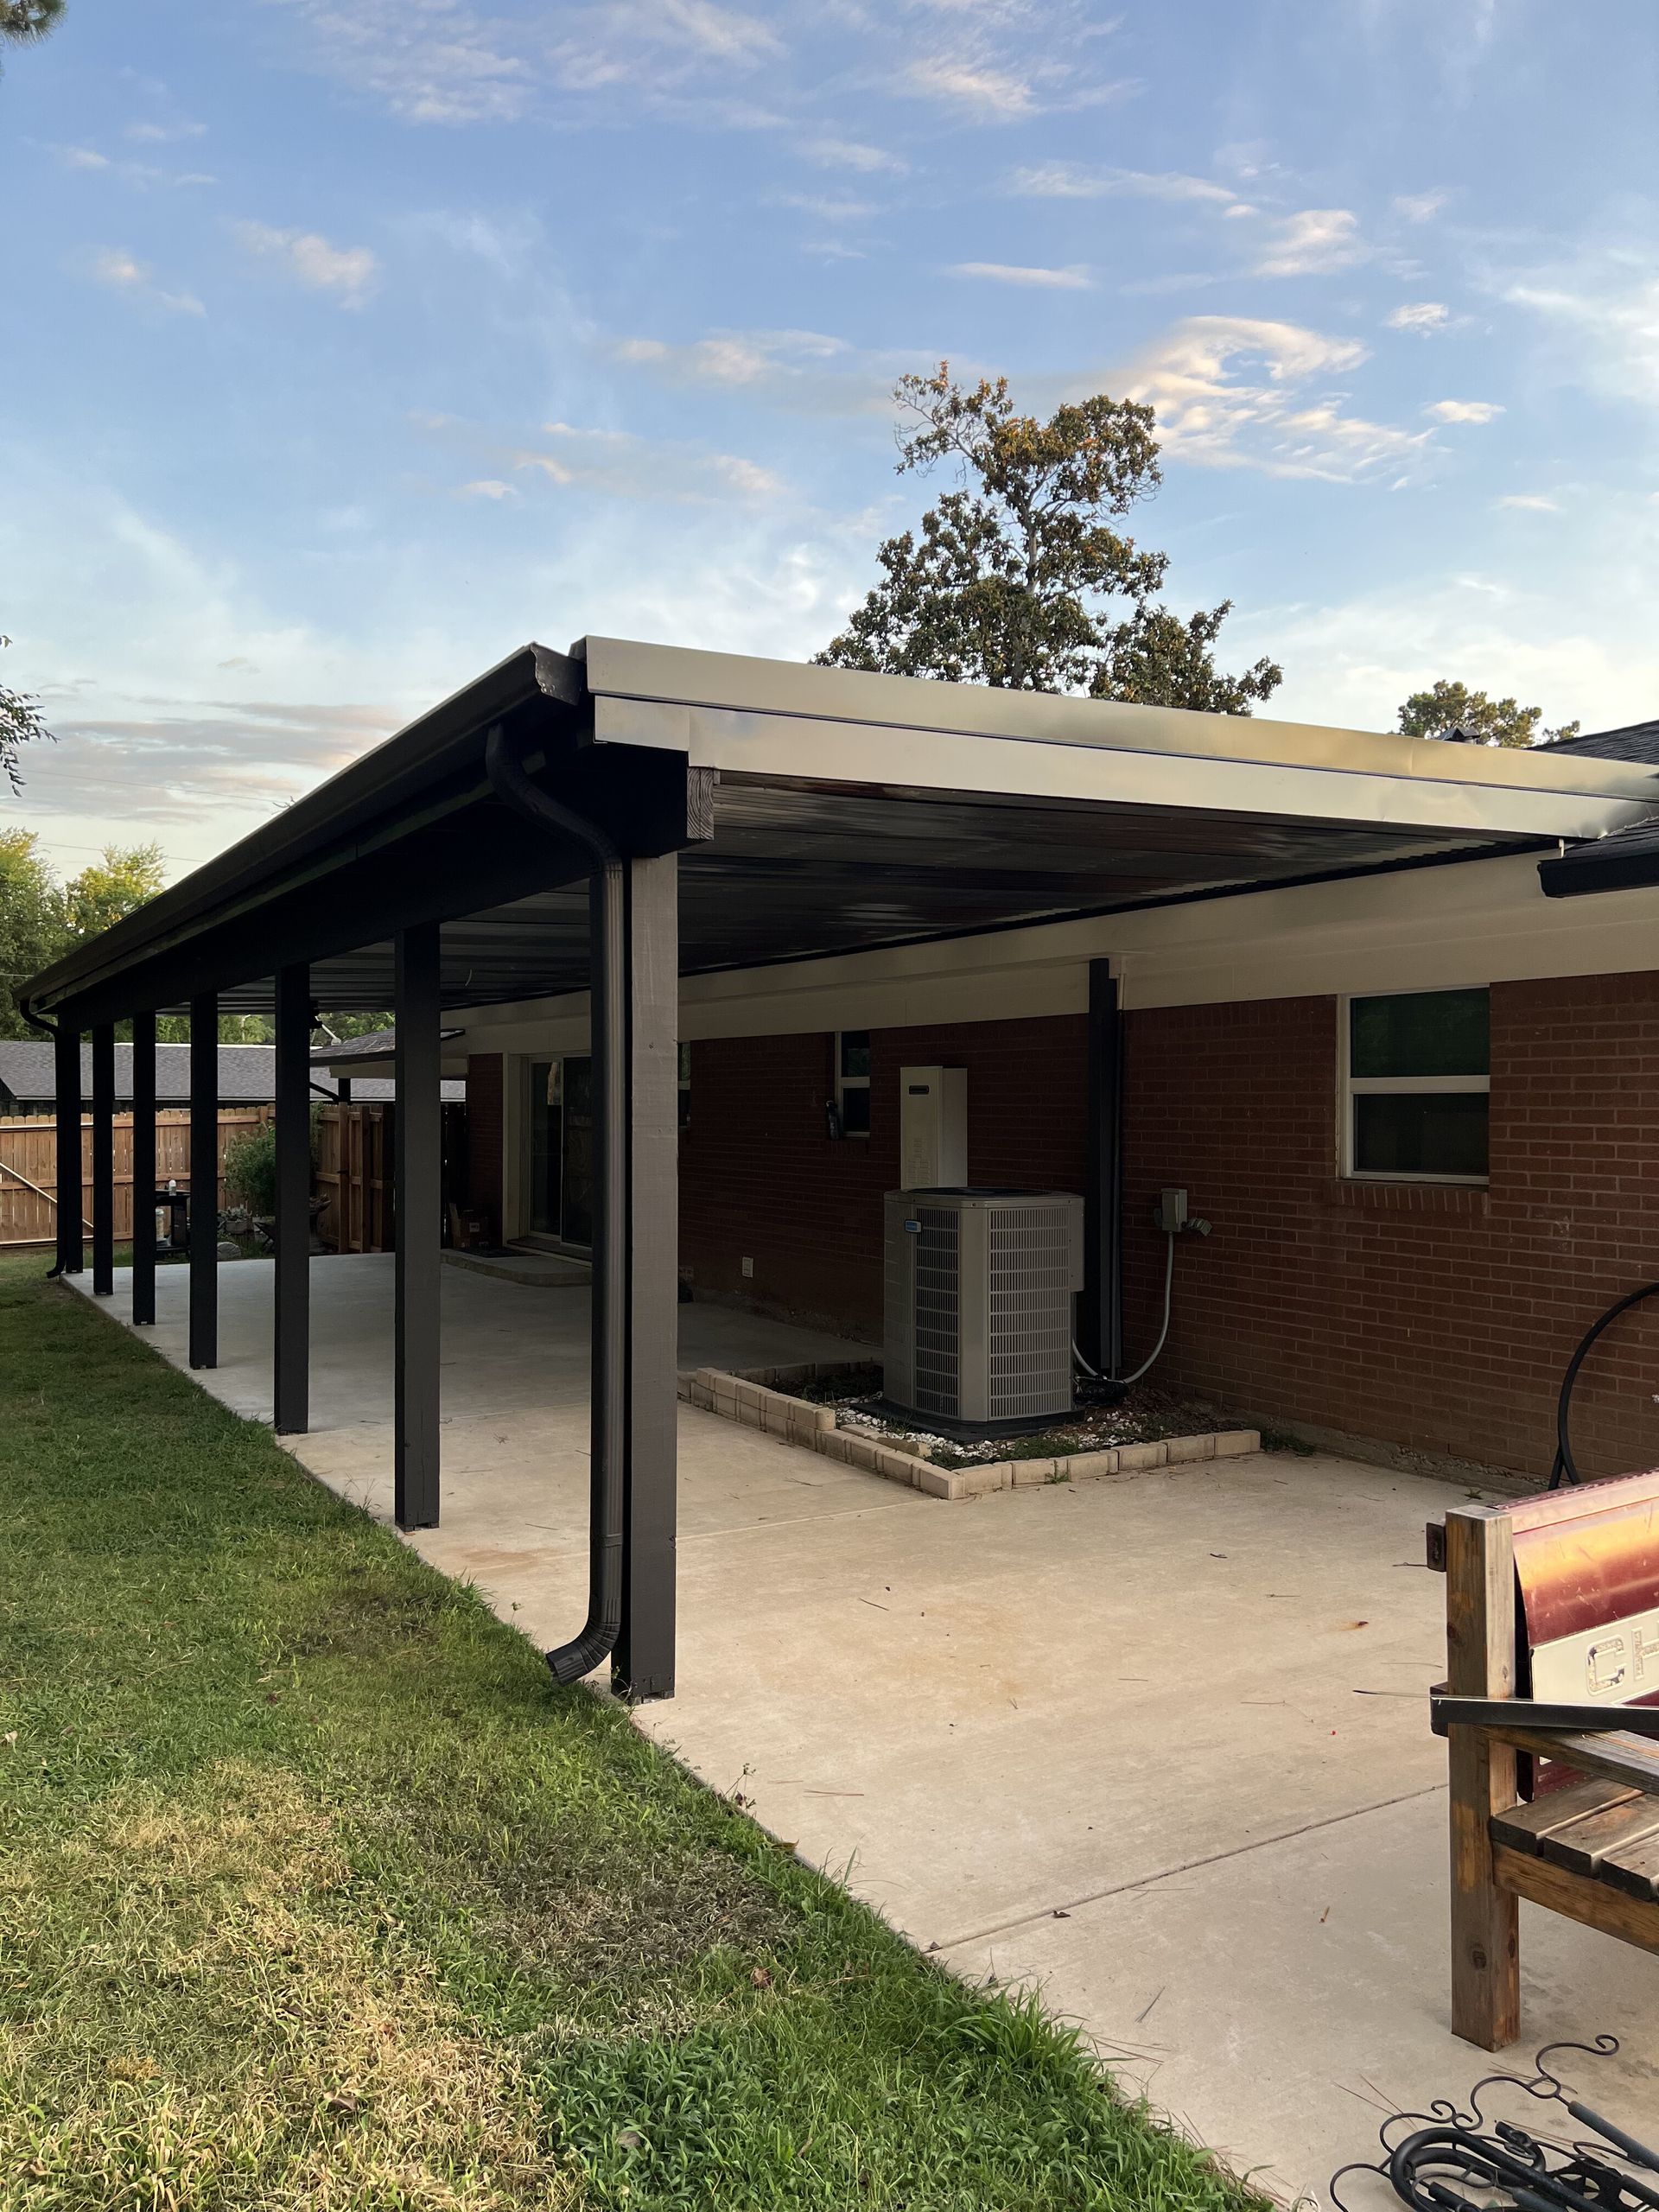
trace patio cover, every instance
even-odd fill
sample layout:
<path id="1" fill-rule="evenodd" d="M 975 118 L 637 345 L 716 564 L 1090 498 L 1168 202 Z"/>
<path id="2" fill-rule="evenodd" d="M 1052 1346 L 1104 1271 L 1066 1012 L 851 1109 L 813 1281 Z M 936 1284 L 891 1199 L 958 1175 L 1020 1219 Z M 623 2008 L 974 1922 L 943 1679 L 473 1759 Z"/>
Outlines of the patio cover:
<path id="1" fill-rule="evenodd" d="M 113 1289 L 113 1023 L 134 1020 L 135 1169 L 154 1126 L 156 1012 L 187 1003 L 192 1021 L 192 1190 L 215 1187 L 213 1044 L 222 1008 L 274 1010 L 277 1067 L 274 1426 L 292 1433 L 308 1426 L 309 1043 L 314 1005 L 396 1010 L 396 1518 L 406 1529 L 440 1518 L 441 1011 L 589 989 L 596 1097 L 590 1608 L 581 1632 L 548 1656 L 559 1680 L 577 1680 L 610 1656 L 617 1683 L 635 1697 L 671 1694 L 674 1664 L 678 977 L 1311 880 L 1618 836 L 1659 813 L 1659 779 L 1648 763 L 1514 751 L 901 678 L 588 639 L 563 655 L 532 644 L 25 988 L 20 1003 L 57 1041 L 59 1268 L 80 1270 L 79 1033 L 92 1028 L 94 1294 Z M 1116 981 L 1101 960 L 1090 964 L 1084 1344 L 1116 1372 L 1120 1185 Z M 216 1364 L 218 1297 L 213 1211 L 192 1225 L 190 1363 Z M 154 1322 L 154 1254 L 135 1226 L 133 1319 Z"/>
<path id="2" fill-rule="evenodd" d="M 318 1002 L 344 1009 L 391 1004 L 395 928 L 428 918 L 442 923 L 442 1005 L 454 1009 L 586 988 L 588 859 L 574 843 L 561 855 L 495 798 L 481 768 L 485 732 L 499 722 L 535 779 L 601 823 L 628 853 L 680 851 L 679 966 L 688 975 L 1136 906 L 1153 900 L 1599 836 L 1642 821 L 1659 804 L 1659 777 L 1650 766 L 893 677 L 590 638 L 563 654 L 530 645 L 29 985 L 31 1011 L 49 1015 L 72 1004 L 84 1023 L 176 1006 L 212 988 L 226 1010 L 270 1009 L 277 964 L 308 960 Z"/>

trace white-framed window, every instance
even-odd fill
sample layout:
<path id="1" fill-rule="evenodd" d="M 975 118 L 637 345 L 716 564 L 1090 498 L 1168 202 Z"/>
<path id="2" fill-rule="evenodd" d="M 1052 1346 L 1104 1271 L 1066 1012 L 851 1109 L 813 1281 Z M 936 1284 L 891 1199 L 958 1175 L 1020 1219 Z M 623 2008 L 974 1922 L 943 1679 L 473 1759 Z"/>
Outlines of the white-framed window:
<path id="1" fill-rule="evenodd" d="M 868 1137 L 871 1128 L 870 1034 L 868 1030 L 837 1032 L 835 1037 L 836 1096 L 843 1135 Z"/>
<path id="2" fill-rule="evenodd" d="M 1487 1181 L 1490 1077 L 1489 991 L 1482 988 L 1352 996 L 1342 1002 L 1342 1173 L 1353 1179 L 1479 1185 Z"/>

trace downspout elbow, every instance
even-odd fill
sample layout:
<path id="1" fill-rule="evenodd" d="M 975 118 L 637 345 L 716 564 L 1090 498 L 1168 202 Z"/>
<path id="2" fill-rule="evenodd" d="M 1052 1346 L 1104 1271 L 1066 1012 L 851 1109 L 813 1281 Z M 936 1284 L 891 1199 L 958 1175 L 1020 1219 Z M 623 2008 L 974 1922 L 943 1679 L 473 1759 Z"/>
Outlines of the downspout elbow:
<path id="1" fill-rule="evenodd" d="M 626 1179 L 618 1168 L 626 1156 L 626 1039 L 621 996 L 621 966 L 625 924 L 622 855 L 601 827 L 532 784 L 498 724 L 485 740 L 485 769 L 492 791 L 503 804 L 543 830 L 577 842 L 591 856 L 592 976 L 590 1046 L 600 1090 L 598 1198 L 594 1278 L 595 1315 L 593 1391 L 594 1414 L 590 1525 L 590 1590 L 587 1619 L 576 1637 L 545 1654 L 555 1681 L 569 1686 L 593 1672 L 613 1652 L 620 1635 L 623 1592 L 624 1447 L 626 1334 L 626 1272 L 618 1263 L 620 1243 L 626 1233 Z"/>

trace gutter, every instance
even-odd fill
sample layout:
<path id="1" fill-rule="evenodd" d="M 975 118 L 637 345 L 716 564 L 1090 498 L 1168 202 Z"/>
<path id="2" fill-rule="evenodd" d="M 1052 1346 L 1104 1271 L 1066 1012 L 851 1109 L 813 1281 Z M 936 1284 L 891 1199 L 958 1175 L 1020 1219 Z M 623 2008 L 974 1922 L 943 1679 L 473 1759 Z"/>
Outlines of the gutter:
<path id="1" fill-rule="evenodd" d="M 590 853 L 591 1053 L 599 1090 L 594 1124 L 594 1211 L 590 1470 L 590 1589 L 587 1620 L 575 1637 L 545 1655 L 555 1680 L 569 1684 L 594 1671 L 615 1648 L 621 1625 L 626 1448 L 627 1269 L 623 1257 L 628 1226 L 628 1100 L 625 998 L 626 923 L 622 855 L 598 824 L 557 802 L 530 780 L 498 722 L 487 732 L 485 771 L 494 796 L 530 821 L 563 838 L 575 837 Z"/>

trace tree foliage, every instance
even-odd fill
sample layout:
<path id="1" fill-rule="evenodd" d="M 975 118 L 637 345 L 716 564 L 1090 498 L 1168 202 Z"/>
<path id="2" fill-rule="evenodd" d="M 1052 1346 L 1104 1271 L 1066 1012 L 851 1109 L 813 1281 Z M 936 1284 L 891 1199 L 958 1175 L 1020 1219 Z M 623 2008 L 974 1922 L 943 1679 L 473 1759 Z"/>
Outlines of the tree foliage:
<path id="1" fill-rule="evenodd" d="M 1577 721 L 1553 728 L 1541 728 L 1542 709 L 1536 706 L 1522 708 L 1512 696 L 1496 701 L 1484 690 L 1472 690 L 1460 683 L 1439 680 L 1427 690 L 1411 694 L 1399 709 L 1398 728 L 1407 735 L 1444 740 L 1459 732 L 1466 741 L 1518 749 L 1577 734 L 1580 726 Z"/>
<path id="2" fill-rule="evenodd" d="M 0 1038 L 37 1037 L 18 1009 L 17 995 L 24 983 L 86 938 L 95 935 L 142 905 L 161 887 L 164 865 L 157 846 L 106 847 L 100 858 L 65 883 L 60 882 L 41 852 L 36 834 L 19 829 L 0 831 Z"/>
<path id="3" fill-rule="evenodd" d="M 19 829 L 0 830 L 0 1038 L 35 1037 L 18 1010 L 17 994 L 25 982 L 58 957 L 70 942 L 64 912 L 62 891 L 39 849 L 35 834 Z"/>
<path id="4" fill-rule="evenodd" d="M 1158 603 L 1168 556 L 1139 546 L 1110 523 L 1154 493 L 1161 480 L 1153 409 L 1103 395 L 1061 406 L 1047 422 L 1014 412 L 1004 377 L 963 388 L 943 362 L 933 376 L 906 375 L 894 389 L 900 413 L 899 473 L 955 462 L 961 481 L 922 517 L 918 535 L 907 531 L 878 549 L 884 577 L 817 659 L 822 664 L 1246 715 L 1281 682 L 1281 671 L 1265 658 L 1238 677 L 1217 670 L 1211 651 L 1232 602 L 1182 619 Z"/>
<path id="5" fill-rule="evenodd" d="M 52 737 L 34 694 L 20 693 L 0 683 L 0 773 L 4 775 L 15 797 L 22 791 L 23 779 L 20 759 L 21 748 L 29 742 L 49 741 Z M 0 649 L 11 644 L 10 638 L 0 633 Z"/>
<path id="6" fill-rule="evenodd" d="M 54 29 L 63 13 L 66 0 L 0 0 L 0 41 L 21 43 L 32 42 L 44 37 Z"/>

